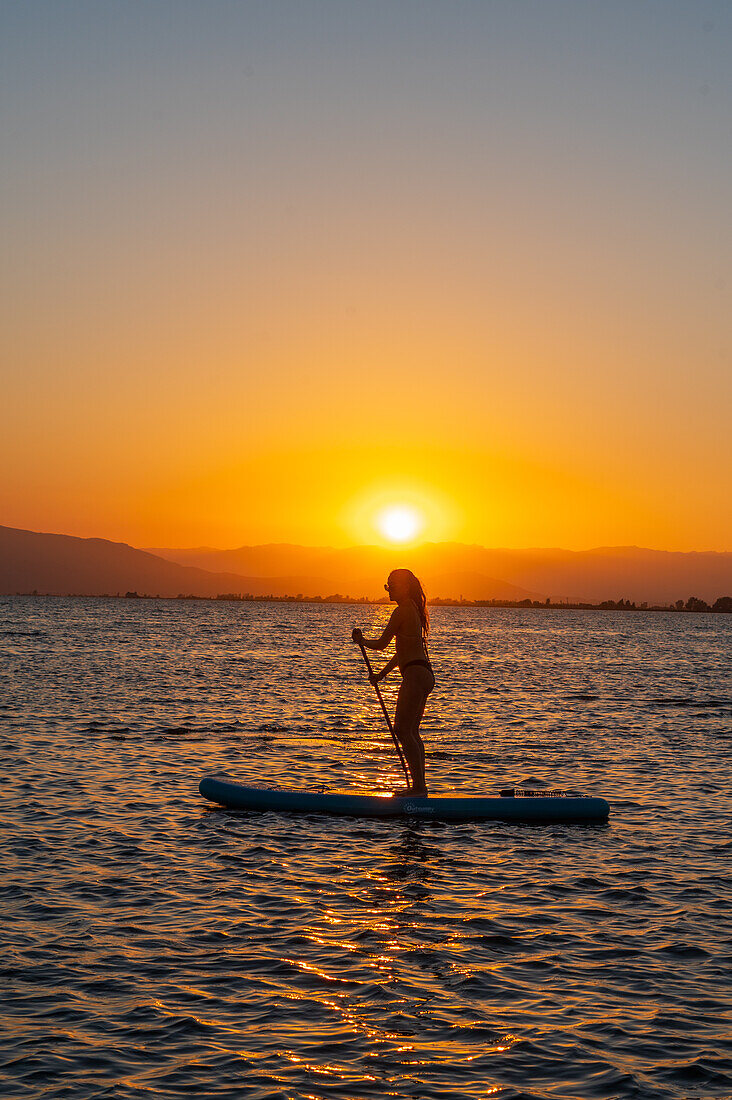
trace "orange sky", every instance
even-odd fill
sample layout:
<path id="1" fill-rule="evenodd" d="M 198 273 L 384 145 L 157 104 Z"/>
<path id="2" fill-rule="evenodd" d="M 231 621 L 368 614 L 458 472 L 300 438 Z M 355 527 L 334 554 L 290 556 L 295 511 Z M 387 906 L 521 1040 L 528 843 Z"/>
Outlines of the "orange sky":
<path id="1" fill-rule="evenodd" d="M 11 43 L 3 133 L 12 158 L 3 185 L 4 273 L 0 300 L 5 412 L 1 446 L 0 523 L 34 529 L 106 537 L 142 545 L 234 545 L 271 541 L 345 545 L 380 540 L 373 518 L 385 503 L 413 503 L 424 515 L 423 538 L 520 547 L 636 544 L 668 549 L 732 549 L 729 287 L 731 165 L 724 151 L 731 108 L 729 9 L 715 7 L 715 34 L 689 9 L 660 27 L 638 7 L 589 12 L 561 2 L 547 7 L 458 5 L 464 17 L 451 22 L 442 6 L 385 5 L 345 7 L 324 33 L 327 6 L 271 11 L 222 7 L 211 21 L 193 6 L 162 37 L 157 14 L 138 9 L 118 26 L 119 8 L 70 9 L 56 26 L 53 6 L 6 14 Z"/>

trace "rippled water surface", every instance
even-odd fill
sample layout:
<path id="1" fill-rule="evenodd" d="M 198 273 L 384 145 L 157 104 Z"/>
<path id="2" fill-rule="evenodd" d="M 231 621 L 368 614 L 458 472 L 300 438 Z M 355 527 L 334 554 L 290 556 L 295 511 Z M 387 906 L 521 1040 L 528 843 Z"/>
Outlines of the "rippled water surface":
<path id="1" fill-rule="evenodd" d="M 730 818 L 732 705 L 730 616 L 455 608 L 435 609 L 432 651 L 439 679 L 424 722 L 430 785 L 437 792 L 489 793 L 527 775 L 608 798 L 613 811 L 608 826 L 572 827 L 238 814 L 211 807 L 196 792 L 202 774 L 223 771 L 249 782 L 386 789 L 399 780 L 398 763 L 349 630 L 383 621 L 386 608 L 250 603 L 4 598 L 0 600 L 0 736 L 3 754 L 4 909 L 0 932 L 3 1001 L 1 1093 L 13 1097 L 109 1097 L 382 1098 L 732 1098 L 732 1046 L 727 1018 L 732 986 L 732 911 Z"/>

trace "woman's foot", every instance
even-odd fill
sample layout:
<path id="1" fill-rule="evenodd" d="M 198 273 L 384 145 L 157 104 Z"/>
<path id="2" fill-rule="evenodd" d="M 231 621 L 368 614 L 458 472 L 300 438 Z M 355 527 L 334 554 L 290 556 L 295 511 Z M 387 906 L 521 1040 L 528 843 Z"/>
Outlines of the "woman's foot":
<path id="1" fill-rule="evenodd" d="M 399 788 L 393 791 L 393 797 L 427 797 L 429 792 L 426 786 L 421 788 L 409 787 Z"/>

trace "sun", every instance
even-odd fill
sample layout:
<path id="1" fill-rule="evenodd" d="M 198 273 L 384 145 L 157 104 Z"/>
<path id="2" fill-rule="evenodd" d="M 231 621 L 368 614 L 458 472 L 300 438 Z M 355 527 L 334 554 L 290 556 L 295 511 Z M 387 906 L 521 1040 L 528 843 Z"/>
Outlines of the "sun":
<path id="1" fill-rule="evenodd" d="M 458 529 L 457 512 L 454 502 L 437 488 L 414 480 L 402 479 L 383 479 L 362 487 L 359 493 L 343 504 L 340 521 L 350 545 L 374 544 L 384 547 L 398 548 L 401 552 L 421 544 L 426 539 L 432 543 L 454 538 Z"/>
<path id="2" fill-rule="evenodd" d="M 393 543 L 403 543 L 413 539 L 422 526 L 422 518 L 414 508 L 402 505 L 392 505 L 381 512 L 377 519 L 377 525 L 383 536 Z"/>

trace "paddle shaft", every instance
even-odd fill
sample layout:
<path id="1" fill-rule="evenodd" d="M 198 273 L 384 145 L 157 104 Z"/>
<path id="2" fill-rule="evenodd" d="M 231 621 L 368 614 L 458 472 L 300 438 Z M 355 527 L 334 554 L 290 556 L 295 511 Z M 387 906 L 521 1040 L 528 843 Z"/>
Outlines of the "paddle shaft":
<path id="1" fill-rule="evenodd" d="M 392 723 L 379 688 L 378 683 L 373 683 L 388 726 L 405 775 L 408 787 L 412 787 L 412 782 L 401 747 L 396 737 Z M 370 677 L 374 674 L 365 648 L 362 642 L 358 642 Z"/>

